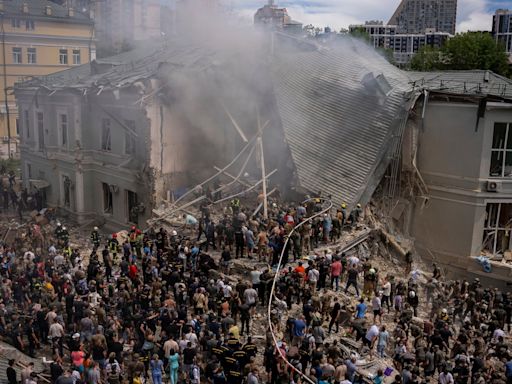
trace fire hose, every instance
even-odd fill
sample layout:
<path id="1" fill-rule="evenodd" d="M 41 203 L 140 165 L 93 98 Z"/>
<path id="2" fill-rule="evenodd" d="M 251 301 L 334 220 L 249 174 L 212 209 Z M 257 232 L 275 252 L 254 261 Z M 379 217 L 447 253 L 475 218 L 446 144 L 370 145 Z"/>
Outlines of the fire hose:
<path id="1" fill-rule="evenodd" d="M 309 220 L 322 215 L 327 212 L 332 208 L 333 204 L 331 200 L 322 198 L 311 198 L 302 202 L 303 204 L 313 200 L 320 199 L 323 203 L 328 202 L 328 207 L 323 209 L 319 212 L 307 218 L 293 227 L 286 237 L 278 262 L 271 289 L 268 307 L 268 314 L 267 312 L 270 333 L 271 333 L 274 344 L 280 356 L 288 367 L 298 374 L 304 379 L 311 384 L 317 384 L 305 374 L 290 363 L 287 358 L 285 353 L 279 348 L 278 343 L 279 342 L 275 333 L 271 317 L 272 306 L 274 297 L 276 283 L 279 278 L 279 272 L 281 268 L 282 260 L 288 244 L 291 235 Z"/>

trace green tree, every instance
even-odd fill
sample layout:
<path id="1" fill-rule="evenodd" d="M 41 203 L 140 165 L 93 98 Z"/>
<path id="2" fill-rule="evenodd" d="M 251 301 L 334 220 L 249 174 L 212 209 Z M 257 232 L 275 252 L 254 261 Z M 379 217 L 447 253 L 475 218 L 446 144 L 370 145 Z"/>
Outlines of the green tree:
<path id="1" fill-rule="evenodd" d="M 363 26 L 359 26 L 353 29 L 349 32 L 353 37 L 360 38 L 368 42 L 370 41 L 370 35 Z"/>
<path id="2" fill-rule="evenodd" d="M 430 46 L 423 46 L 412 58 L 409 64 L 410 69 L 420 71 L 429 71 L 438 70 L 442 69 L 441 50 L 437 49 Z"/>
<path id="3" fill-rule="evenodd" d="M 467 32 L 458 34 L 447 41 L 441 49 L 437 49 L 430 47 L 423 47 L 412 59 L 410 65 L 411 69 L 423 71 L 438 70 L 469 70 L 473 69 L 490 70 L 498 74 L 506 76 L 510 75 L 508 67 L 508 60 L 503 46 L 497 44 L 489 33 L 481 32 Z"/>

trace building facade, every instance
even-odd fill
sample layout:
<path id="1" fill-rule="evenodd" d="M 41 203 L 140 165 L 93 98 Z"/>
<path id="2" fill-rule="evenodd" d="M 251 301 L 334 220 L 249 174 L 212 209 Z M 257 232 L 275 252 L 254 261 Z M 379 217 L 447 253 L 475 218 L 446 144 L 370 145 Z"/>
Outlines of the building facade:
<path id="1" fill-rule="evenodd" d="M 45 75 L 83 64 L 95 58 L 94 24 L 89 18 L 71 8 L 63 7 L 50 1 L 38 0 L 26 1 L 0 1 L 2 44 L 0 55 L 4 69 L 1 76 L 1 82 L 2 92 L 0 104 L 0 137 L 1 141 L 0 156 L 5 157 L 16 154 L 17 137 L 20 125 L 18 111 L 12 89 L 15 83 L 37 76 Z"/>
<path id="2" fill-rule="evenodd" d="M 425 260 L 434 261 L 450 274 L 467 277 L 479 277 L 496 281 L 509 281 L 512 277 L 512 244 L 511 240 L 512 212 L 512 91 L 503 91 L 512 86 L 512 82 L 484 71 L 469 71 L 461 74 L 448 73 L 435 73 L 428 75 L 432 80 L 418 82 L 431 89 L 422 94 L 413 111 L 404 139 L 403 164 L 409 164 L 411 171 L 421 176 L 420 187 L 411 203 L 409 234 L 414 238 L 415 247 Z M 486 273 L 474 258 L 483 255 L 500 261 L 492 262 L 492 273 Z"/>
<path id="3" fill-rule="evenodd" d="M 267 28 L 273 28 L 293 34 L 302 34 L 302 23 L 295 21 L 289 16 L 286 8 L 277 7 L 273 0 L 269 0 L 269 2 L 262 7 L 258 9 L 254 16 L 254 24 L 258 26 L 263 26 Z"/>
<path id="4" fill-rule="evenodd" d="M 456 26 L 457 0 L 402 0 L 387 24 L 398 26 L 398 33 L 407 34 L 419 34 L 424 33 L 427 29 L 437 32 L 445 32 L 451 34 L 455 34 Z"/>
<path id="5" fill-rule="evenodd" d="M 432 30 L 426 30 L 424 33 L 410 34 L 399 33 L 399 27 L 396 25 L 385 25 L 382 23 L 367 23 L 363 25 L 350 25 L 349 30 L 352 34 L 356 31 L 363 31 L 367 33 L 370 39 L 370 43 L 377 48 L 390 49 L 393 53 L 393 57 L 398 65 L 406 65 L 417 52 L 424 46 L 428 46 L 436 48 L 440 48 L 452 35 L 445 32 L 436 32 Z"/>
<path id="6" fill-rule="evenodd" d="M 492 33 L 497 43 L 502 45 L 512 61 L 512 11 L 507 9 L 498 9 L 493 17 Z"/>

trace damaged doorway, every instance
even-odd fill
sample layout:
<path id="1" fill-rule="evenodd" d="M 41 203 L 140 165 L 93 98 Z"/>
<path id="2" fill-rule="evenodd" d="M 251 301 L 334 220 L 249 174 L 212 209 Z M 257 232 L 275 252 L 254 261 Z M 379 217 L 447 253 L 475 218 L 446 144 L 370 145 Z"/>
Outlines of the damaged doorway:
<path id="1" fill-rule="evenodd" d="M 138 224 L 138 216 L 139 212 L 138 203 L 138 198 L 137 193 L 127 190 L 126 193 L 127 211 L 128 221 L 135 224 Z"/>

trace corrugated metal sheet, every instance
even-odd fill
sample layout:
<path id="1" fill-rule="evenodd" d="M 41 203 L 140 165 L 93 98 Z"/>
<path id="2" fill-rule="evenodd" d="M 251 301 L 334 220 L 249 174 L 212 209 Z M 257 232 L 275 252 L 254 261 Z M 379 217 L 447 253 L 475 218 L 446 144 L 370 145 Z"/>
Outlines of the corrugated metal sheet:
<path id="1" fill-rule="evenodd" d="M 397 68 L 392 65 L 361 41 L 347 37 L 328 49 L 314 46 L 299 51 L 286 48 L 286 37 L 281 37 L 281 42 L 284 46 L 277 45 L 272 67 L 277 101 L 285 135 L 291 151 L 300 185 L 307 190 L 331 195 L 336 203 L 344 201 L 351 205 L 357 203 L 375 176 L 375 171 L 381 162 L 388 162 L 387 157 L 396 131 L 400 123 L 409 93 L 408 78 Z M 365 87 L 361 81 L 369 74 L 376 76 L 383 75 L 391 88 L 387 95 L 381 94 L 379 90 Z"/>
<path id="2" fill-rule="evenodd" d="M 455 94 L 480 95 L 489 95 L 507 98 L 512 98 L 512 80 L 486 70 L 465 70 L 463 71 L 424 72 L 410 71 L 404 73 L 411 79 L 411 86 L 422 89 L 421 88 Z"/>

